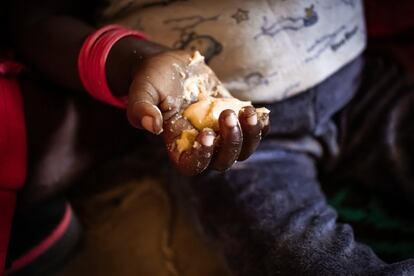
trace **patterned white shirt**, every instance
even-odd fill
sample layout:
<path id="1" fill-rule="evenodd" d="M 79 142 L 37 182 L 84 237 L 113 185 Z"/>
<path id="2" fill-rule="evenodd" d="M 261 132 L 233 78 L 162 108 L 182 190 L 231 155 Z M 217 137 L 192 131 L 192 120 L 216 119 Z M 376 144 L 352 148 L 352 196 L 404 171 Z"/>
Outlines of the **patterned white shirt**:
<path id="1" fill-rule="evenodd" d="M 155 1 L 147 0 L 107 0 L 107 6 L 99 13 L 103 23 L 117 23 L 146 32 L 152 40 L 178 49 L 198 50 L 205 56 L 207 62 L 235 97 L 256 102 L 270 102 L 284 99 L 297 94 L 321 82 L 360 54 L 365 47 L 366 42 L 362 0 L 186 0 Z"/>

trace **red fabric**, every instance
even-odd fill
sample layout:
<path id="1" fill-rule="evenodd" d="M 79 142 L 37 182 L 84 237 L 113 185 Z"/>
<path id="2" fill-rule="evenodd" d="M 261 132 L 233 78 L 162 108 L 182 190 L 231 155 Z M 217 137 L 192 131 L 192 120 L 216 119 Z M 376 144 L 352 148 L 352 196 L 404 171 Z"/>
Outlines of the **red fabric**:
<path id="1" fill-rule="evenodd" d="M 0 62 L 0 67 L 1 71 L 0 78 L 0 274 L 4 270 L 8 244 L 13 214 L 15 206 L 17 190 L 22 187 L 25 181 L 27 153 L 26 144 L 26 134 L 24 118 L 23 105 L 19 86 L 17 80 L 12 77 L 13 74 L 17 74 L 22 68 L 13 62 Z"/>
<path id="2" fill-rule="evenodd" d="M 93 97 L 101 101 L 120 108 L 125 108 L 127 103 L 127 99 L 121 99 L 114 96 L 111 92 L 107 82 L 106 73 L 106 61 L 110 51 L 114 44 L 123 38 L 131 36 L 140 39 L 146 39 L 145 35 L 139 32 L 130 30 L 117 25 L 109 25 L 94 32 L 86 39 L 81 49 L 78 60 L 78 67 L 80 78 L 86 91 Z"/>
<path id="3" fill-rule="evenodd" d="M 0 190 L 0 275 L 2 275 L 5 267 L 5 262 L 7 254 L 7 250 L 8 246 L 11 227 L 15 205 L 16 199 L 16 193 L 13 191 L 6 191 Z"/>
<path id="4" fill-rule="evenodd" d="M 4 77 L 0 76 L 0 189 L 15 190 L 21 188 L 24 182 L 26 174 L 26 134 L 22 100 L 18 83 L 16 79 Z"/>
<path id="5" fill-rule="evenodd" d="M 365 0 L 365 6 L 366 18 L 368 33 L 370 37 L 379 37 L 388 36 L 403 32 L 414 28 L 414 1 L 410 0 L 400 0 L 396 1 L 382 0 Z"/>

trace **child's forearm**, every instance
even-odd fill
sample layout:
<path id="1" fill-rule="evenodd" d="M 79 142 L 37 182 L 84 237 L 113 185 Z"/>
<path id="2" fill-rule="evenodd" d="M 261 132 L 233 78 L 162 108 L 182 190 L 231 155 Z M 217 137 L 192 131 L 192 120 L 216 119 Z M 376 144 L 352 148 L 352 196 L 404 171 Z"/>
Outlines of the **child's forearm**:
<path id="1" fill-rule="evenodd" d="M 60 4 L 52 3 L 47 0 L 31 2 L 19 1 L 10 5 L 10 25 L 17 51 L 23 58 L 51 80 L 65 87 L 78 90 L 83 89 L 79 76 L 77 66 L 78 55 L 85 38 L 95 30 L 92 26 L 77 18 L 77 14 L 72 10 L 74 5 L 68 5 L 64 2 L 74 2 L 72 1 L 53 1 Z M 127 95 L 132 70 L 144 57 L 161 51 L 166 48 L 147 41 L 140 41 L 133 38 L 125 38 L 116 44 L 109 55 L 107 63 L 107 76 L 110 87 L 115 95 Z M 23 11 L 27 12 L 22 16 Z"/>

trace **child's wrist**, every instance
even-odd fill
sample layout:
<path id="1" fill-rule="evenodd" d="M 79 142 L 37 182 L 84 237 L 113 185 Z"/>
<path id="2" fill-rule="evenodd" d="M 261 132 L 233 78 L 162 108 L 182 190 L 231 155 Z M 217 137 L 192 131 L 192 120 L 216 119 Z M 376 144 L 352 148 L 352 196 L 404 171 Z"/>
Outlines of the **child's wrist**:
<path id="1" fill-rule="evenodd" d="M 129 87 L 136 72 L 140 67 L 146 58 L 168 50 L 168 48 L 147 40 L 138 40 L 132 37 L 125 37 L 114 44 L 109 54 L 106 65 L 106 69 L 108 84 L 114 96 L 120 97 L 124 97 L 128 95 Z"/>
<path id="2" fill-rule="evenodd" d="M 117 97 L 109 87 L 107 74 L 107 60 L 114 45 L 119 41 L 127 37 L 132 37 L 137 40 L 146 40 L 146 36 L 142 33 L 128 29 L 118 25 L 108 25 L 108 26 L 98 29 L 87 37 L 80 50 L 78 58 L 78 64 L 79 76 L 85 90 L 94 98 L 102 102 L 121 108 L 126 108 L 127 104 L 127 97 Z"/>

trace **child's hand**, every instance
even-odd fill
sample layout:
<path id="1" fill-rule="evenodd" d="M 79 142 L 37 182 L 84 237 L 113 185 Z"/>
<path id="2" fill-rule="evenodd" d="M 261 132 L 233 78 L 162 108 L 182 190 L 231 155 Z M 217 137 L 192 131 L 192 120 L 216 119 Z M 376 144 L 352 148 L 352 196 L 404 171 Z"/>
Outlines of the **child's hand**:
<path id="1" fill-rule="evenodd" d="M 168 51 L 148 58 L 137 71 L 130 89 L 129 96 L 128 117 L 132 125 L 143 128 L 155 134 L 163 132 L 169 155 L 177 167 L 186 174 L 195 175 L 206 169 L 209 165 L 213 168 L 222 171 L 227 169 L 238 160 L 244 160 L 252 154 L 258 145 L 262 136 L 268 130 L 268 121 L 266 116 L 259 118 L 254 107 L 247 101 L 247 107 L 242 108 L 238 114 L 228 109 L 221 112 L 215 130 L 208 128 L 196 128 L 183 114 L 185 110 L 190 104 L 199 101 L 201 94 L 208 92 L 211 99 L 220 98 L 232 98 L 230 94 L 226 91 L 214 73 L 204 62 L 201 56 L 181 51 Z"/>

